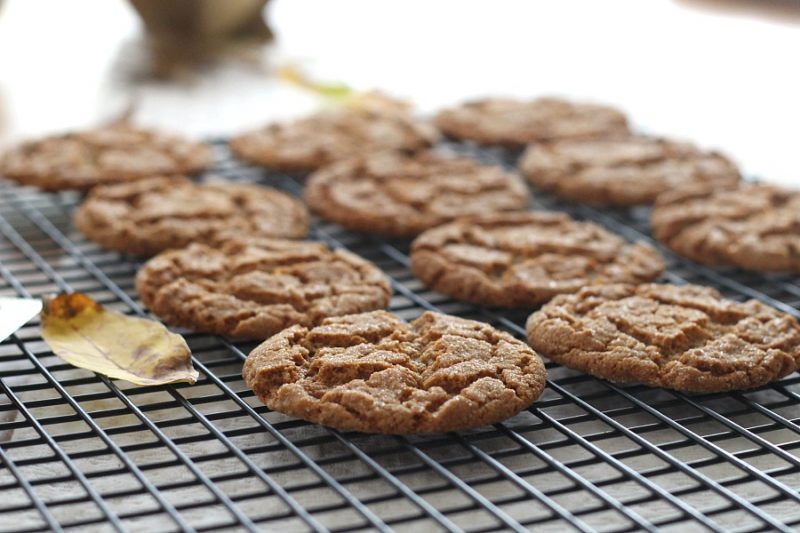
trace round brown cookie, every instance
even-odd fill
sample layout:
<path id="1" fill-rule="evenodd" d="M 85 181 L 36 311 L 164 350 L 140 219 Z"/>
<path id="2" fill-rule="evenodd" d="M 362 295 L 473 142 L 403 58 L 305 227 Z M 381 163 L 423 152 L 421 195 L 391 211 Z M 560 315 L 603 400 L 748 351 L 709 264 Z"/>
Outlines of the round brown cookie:
<path id="1" fill-rule="evenodd" d="M 243 369 L 244 381 L 270 409 L 336 428 L 374 433 L 398 434 L 455 431 L 498 422 L 530 406 L 543 390 L 546 377 L 544 365 L 536 353 L 521 341 L 484 323 L 428 312 L 409 324 L 384 310 L 327 319 L 320 326 L 310 329 L 295 325 L 268 339 L 249 354 Z"/>
<path id="2" fill-rule="evenodd" d="M 71 189 L 87 190 L 97 185 L 136 180 L 157 175 L 192 174 L 207 168 L 212 163 L 212 152 L 208 145 L 189 141 L 183 138 L 119 123 L 114 125 L 82 132 L 69 133 L 26 142 L 5 153 L 0 161 L 0 175 L 23 184 L 35 186 L 45 190 L 55 191 Z"/>
<path id="3" fill-rule="evenodd" d="M 438 133 L 432 125 L 414 118 L 411 114 L 400 112 L 386 112 L 360 108 L 348 108 L 341 110 L 320 113 L 293 122 L 271 124 L 262 129 L 237 136 L 230 141 L 231 150 L 238 158 L 266 167 L 289 172 L 301 172 L 312 171 L 338 160 L 358 155 L 384 150 L 396 150 L 412 152 L 431 147 L 438 139 Z"/>
<path id="4" fill-rule="evenodd" d="M 344 250 L 331 251 L 321 243 L 254 238 L 231 241 L 216 249 L 203 244 L 193 244 L 183 249 L 164 252 L 149 260 L 139 271 L 136 278 L 137 291 L 147 307 L 166 322 L 198 331 L 256 339 L 265 339 L 291 325 L 315 326 L 328 317 L 369 311 L 386 307 L 392 294 L 387 279 L 375 265 Z"/>
<path id="5" fill-rule="evenodd" d="M 399 236 L 413 236 L 429 228 L 462 216 L 525 209 L 528 202 L 527 188 L 518 176 L 505 172 L 501 167 L 484 165 L 472 159 L 463 157 L 447 157 L 430 151 L 411 156 L 385 152 L 341 161 L 317 171 L 309 179 L 304 194 L 307 204 L 324 218 L 353 230 Z"/>
<path id="6" fill-rule="evenodd" d="M 277 190 L 257 185 L 220 182 L 197 184 L 185 177 L 159 177 L 94 188 L 75 213 L 74 220 L 76 227 L 88 238 L 107 248 L 121 252 L 145 256 L 154 255 L 166 249 L 183 247 L 193 242 L 201 242 L 217 245 L 233 238 L 275 237 L 282 238 L 302 238 L 307 234 L 309 222 L 306 210 L 299 201 Z"/>
<path id="7" fill-rule="evenodd" d="M 761 184 L 742 184 L 738 186 L 713 192 L 699 187 L 691 187 L 663 194 L 659 197 L 652 215 L 651 224 L 655 237 L 674 251 L 697 262 L 712 265 L 731 265 L 758 271 L 783 271 L 800 272 L 800 191 Z"/>
<path id="8" fill-rule="evenodd" d="M 458 107 L 444 110 L 438 113 L 435 119 L 436 124 L 445 134 L 458 139 L 469 140 L 484 144 L 520 147 L 533 142 L 551 141 L 558 139 L 577 139 L 627 135 L 629 131 L 625 114 L 609 106 L 571 102 L 554 98 L 541 98 L 531 101 L 526 101 L 504 98 L 492 98 L 467 102 Z"/>
<path id="9" fill-rule="evenodd" d="M 761 386 L 796 371 L 800 362 L 800 327 L 796 319 L 754 300 L 742 303 L 724 299 L 712 288 L 693 285 L 678 286 L 674 285 L 645 284 L 641 285 L 608 285 L 588 287 L 573 295 L 559 295 L 527 319 L 528 342 L 544 356 L 556 362 L 609 380 L 621 382 L 637 381 L 648 385 L 692 392 L 715 392 L 747 389 Z"/>
<path id="10" fill-rule="evenodd" d="M 740 179 L 739 171 L 733 163 L 719 153 L 700 150 L 691 144 L 641 136 L 633 136 L 628 138 L 593 140 L 568 140 L 529 146 L 519 162 L 520 170 L 534 185 L 568 199 L 592 204 L 624 206 L 653 203 L 658 195 L 669 190 L 698 183 L 708 188 L 735 185 Z"/>
<path id="11" fill-rule="evenodd" d="M 631 244 L 593 223 L 576 221 L 562 213 L 523 212 L 489 215 L 464 219 L 428 230 L 413 242 L 411 254 L 411 267 L 414 274 L 432 289 L 459 299 L 479 304 L 504 307 L 535 307 L 558 294 L 575 292 L 587 285 L 601 283 L 637 283 L 654 280 L 663 272 L 664 264 L 660 254 L 653 248 L 642 243 Z"/>

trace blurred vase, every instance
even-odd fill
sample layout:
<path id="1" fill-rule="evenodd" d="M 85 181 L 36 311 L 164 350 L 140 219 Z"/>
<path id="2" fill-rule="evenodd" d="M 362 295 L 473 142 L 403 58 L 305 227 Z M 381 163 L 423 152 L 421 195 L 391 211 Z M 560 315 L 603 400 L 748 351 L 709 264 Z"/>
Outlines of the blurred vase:
<path id="1" fill-rule="evenodd" d="M 269 39 L 273 36 L 264 19 L 264 10 L 269 0 L 129 0 L 143 21 L 149 34 L 159 40 L 172 41 L 222 41 L 249 38 Z"/>

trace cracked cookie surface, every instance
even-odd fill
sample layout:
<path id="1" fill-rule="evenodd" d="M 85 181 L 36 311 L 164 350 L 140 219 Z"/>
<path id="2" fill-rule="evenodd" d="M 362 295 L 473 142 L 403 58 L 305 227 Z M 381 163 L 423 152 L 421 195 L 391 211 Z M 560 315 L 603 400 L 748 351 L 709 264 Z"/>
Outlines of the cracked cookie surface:
<path id="1" fill-rule="evenodd" d="M 74 221 L 76 226 L 86 237 L 111 250 L 149 257 L 169 248 L 180 248 L 194 242 L 221 244 L 233 238 L 261 237 L 282 238 L 302 238 L 307 234 L 309 225 L 308 214 L 301 202 L 279 190 L 252 184 L 240 184 L 221 181 L 197 184 L 184 176 L 153 178 L 95 188 L 75 212 Z"/>
<path id="2" fill-rule="evenodd" d="M 231 150 L 240 159 L 266 167 L 289 172 L 301 172 L 312 171 L 338 160 L 362 154 L 385 150 L 395 150 L 413 152 L 430 147 L 438 140 L 438 133 L 432 125 L 413 117 L 410 113 L 396 112 L 382 112 L 366 109 L 346 109 L 321 113 L 293 122 L 275 123 L 258 130 L 239 135 L 230 141 Z"/>
<path id="3" fill-rule="evenodd" d="M 254 349 L 245 362 L 243 376 L 246 383 L 270 409 L 335 428 L 375 433 L 400 434 L 453 431 L 499 422 L 530 406 L 543 390 L 546 377 L 543 362 L 530 347 L 506 333 L 480 322 L 429 312 L 409 324 L 389 312 L 378 311 L 328 319 L 313 329 L 293 326 L 272 337 Z"/>
<path id="4" fill-rule="evenodd" d="M 411 266 L 413 273 L 430 288 L 456 298 L 478 304 L 503 307 L 534 307 L 561 293 L 573 293 L 588 285 L 598 283 L 637 283 L 655 280 L 663 271 L 664 264 L 660 254 L 653 248 L 644 244 L 631 244 L 593 223 L 577 221 L 562 213 L 526 212 L 480 216 L 461 220 L 425 231 L 412 243 Z"/>
<path id="5" fill-rule="evenodd" d="M 602 105 L 573 102 L 554 98 L 541 98 L 531 101 L 527 101 L 504 98 L 494 98 L 467 102 L 459 106 L 439 112 L 435 119 L 436 125 L 446 134 L 457 139 L 474 141 L 483 144 L 520 147 L 533 142 L 553 141 L 559 139 L 591 138 L 624 135 L 629 133 L 626 116 L 614 108 Z"/>
<path id="6" fill-rule="evenodd" d="M 411 156 L 385 152 L 342 161 L 319 170 L 310 177 L 304 192 L 305 200 L 310 207 L 324 218 L 356 231 L 399 236 L 413 236 L 429 228 L 462 216 L 526 209 L 528 201 L 527 187 L 517 175 L 506 172 L 501 167 L 485 165 L 469 158 L 448 156 L 427 152 Z"/>
<path id="7" fill-rule="evenodd" d="M 700 263 L 711 265 L 730 265 L 757 271 L 800 272 L 800 191 L 767 185 L 742 183 L 737 187 L 713 192 L 699 188 L 689 188 L 664 194 L 659 197 L 652 214 L 651 223 L 654 236 L 677 253 Z"/>
<path id="8" fill-rule="evenodd" d="M 0 159 L 0 175 L 25 185 L 35 186 L 45 190 L 56 191 L 73 189 L 86 190 L 101 184 L 131 181 L 159 175 L 192 174 L 207 168 L 212 163 L 212 153 L 209 146 L 172 135 L 135 127 L 125 124 L 117 124 L 108 127 L 47 137 L 22 143 L 6 152 Z"/>
<path id="9" fill-rule="evenodd" d="M 291 325 L 315 326 L 328 317 L 369 311 L 386 307 L 392 294 L 387 279 L 375 265 L 349 252 L 342 250 L 332 251 L 321 243 L 264 239 L 249 239 L 245 241 L 230 241 L 218 249 L 201 244 L 193 244 L 184 249 L 167 251 L 151 259 L 139 270 L 136 280 L 137 291 L 147 307 L 166 322 L 198 331 L 255 339 L 265 339 Z"/>
<path id="10" fill-rule="evenodd" d="M 796 371 L 800 362 L 800 326 L 795 318 L 754 300 L 742 303 L 722 298 L 717 291 L 709 287 L 645 284 L 641 285 L 608 285 L 585 288 L 575 294 L 558 296 L 529 318 L 526 325 L 529 343 L 541 354 L 558 363 L 616 382 L 635 382 L 682 391 L 707 393 L 755 388 L 764 385 Z"/>
<path id="11" fill-rule="evenodd" d="M 530 146 L 522 156 L 519 165 L 521 171 L 533 185 L 567 199 L 591 204 L 624 206 L 653 203 L 658 195 L 677 188 L 699 184 L 709 188 L 735 185 L 740 179 L 739 171 L 731 161 L 717 152 L 701 150 L 690 144 L 663 139 L 640 136 L 633 136 L 628 138 L 595 140 L 565 141 Z"/>

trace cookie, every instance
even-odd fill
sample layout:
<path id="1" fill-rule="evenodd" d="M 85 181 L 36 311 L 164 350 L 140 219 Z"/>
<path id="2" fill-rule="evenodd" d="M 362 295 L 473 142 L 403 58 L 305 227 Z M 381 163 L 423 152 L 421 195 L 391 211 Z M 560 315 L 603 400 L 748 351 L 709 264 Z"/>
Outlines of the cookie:
<path id="1" fill-rule="evenodd" d="M 492 98 L 467 102 L 458 107 L 444 110 L 436 115 L 435 122 L 441 131 L 456 139 L 473 141 L 482 144 L 521 147 L 530 143 L 550 141 L 561 139 L 583 139 L 627 135 L 629 131 L 626 116 L 621 112 L 609 106 L 572 102 L 555 98 L 543 98 L 527 101 L 504 98 Z"/>
<path id="2" fill-rule="evenodd" d="M 87 190 L 97 185 L 131 181 L 159 175 L 190 174 L 202 171 L 212 163 L 212 152 L 209 146 L 172 135 L 135 127 L 128 124 L 119 123 L 102 128 L 53 136 L 26 142 L 6 152 L 0 160 L 0 175 L 25 185 L 35 186 L 44 190 L 55 191 L 72 189 Z"/>
<path id="3" fill-rule="evenodd" d="M 400 434 L 455 431 L 499 422 L 530 406 L 543 390 L 546 377 L 544 365 L 536 353 L 521 341 L 484 323 L 431 312 L 408 324 L 387 311 L 366 313 L 327 319 L 313 329 L 294 325 L 267 340 L 252 351 L 244 364 L 243 375 L 245 382 L 270 409 L 335 428 L 373 433 Z"/>
<path id="4" fill-rule="evenodd" d="M 181 248 L 193 242 L 201 242 L 216 246 L 233 238 L 275 237 L 282 238 L 302 238 L 307 234 L 309 222 L 306 210 L 299 201 L 277 190 L 257 185 L 220 182 L 197 184 L 183 176 L 154 178 L 94 188 L 75 212 L 74 224 L 87 238 L 111 250 L 149 257 L 169 248 Z"/>
<path id="5" fill-rule="evenodd" d="M 590 284 L 603 283 L 637 283 L 655 280 L 663 272 L 664 264 L 660 254 L 650 246 L 641 243 L 631 244 L 593 223 L 575 221 L 564 213 L 524 212 L 488 215 L 464 219 L 426 231 L 413 242 L 411 250 L 411 268 L 415 275 L 430 288 L 458 299 L 489 306 L 533 308 L 561 293 L 573 293 Z"/>
<path id="6" fill-rule="evenodd" d="M 169 324 L 186 327 L 196 331 L 263 340 L 291 325 L 315 326 L 328 317 L 357 313 L 386 308 L 391 296 L 391 289 L 386 278 L 375 265 L 349 252 L 342 250 L 332 251 L 321 243 L 255 238 L 230 241 L 218 248 L 202 244 L 193 244 L 183 249 L 166 251 L 151 259 L 139 271 L 136 278 L 136 288 L 142 300 L 149 309 Z"/>
<path id="7" fill-rule="evenodd" d="M 652 214 L 651 224 L 654 236 L 672 250 L 697 262 L 709 265 L 731 265 L 757 271 L 777 271 L 800 272 L 800 191 L 762 184 L 743 184 L 713 192 L 697 186 L 674 191 L 659 196 Z"/>
<path id="8" fill-rule="evenodd" d="M 608 285 L 587 287 L 572 295 L 559 295 L 527 319 L 528 342 L 540 353 L 558 363 L 616 382 L 640 382 L 650 386 L 705 393 L 750 389 L 764 385 L 796 371 L 800 362 L 800 327 L 796 319 L 754 300 L 742 303 L 722 298 L 717 291 L 709 287 L 646 284 L 642 285 Z"/>
<path id="9" fill-rule="evenodd" d="M 691 144 L 652 137 L 632 136 L 628 138 L 593 140 L 569 140 L 530 146 L 522 156 L 519 166 L 521 171 L 533 185 L 569 200 L 598 205 L 627 206 L 653 203 L 659 194 L 677 188 L 698 184 L 708 188 L 733 186 L 740 180 L 740 173 L 732 162 L 717 152 L 701 150 Z"/>
<path id="10" fill-rule="evenodd" d="M 347 108 L 338 110 L 319 113 L 293 122 L 271 124 L 262 129 L 237 136 L 230 141 L 231 148 L 236 157 L 249 162 L 276 170 L 291 172 L 309 172 L 336 161 L 358 155 L 385 150 L 415 152 L 432 146 L 438 139 L 438 133 L 432 124 L 414 118 L 410 113 L 362 108 Z"/>
<path id="11" fill-rule="evenodd" d="M 472 159 L 461 157 L 450 157 L 429 152 L 409 156 L 397 153 L 383 153 L 353 158 L 333 164 L 314 173 L 307 183 L 304 194 L 307 204 L 323 218 L 356 231 L 397 236 L 413 236 L 427 229 L 461 216 L 525 209 L 528 203 L 527 188 L 519 177 L 495 166 L 484 165 Z"/>

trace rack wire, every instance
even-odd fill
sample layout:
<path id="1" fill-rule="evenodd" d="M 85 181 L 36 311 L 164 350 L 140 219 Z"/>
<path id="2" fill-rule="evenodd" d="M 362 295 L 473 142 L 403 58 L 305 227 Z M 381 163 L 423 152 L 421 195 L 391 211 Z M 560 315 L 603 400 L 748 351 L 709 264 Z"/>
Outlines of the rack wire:
<path id="1" fill-rule="evenodd" d="M 0 531 L 213 531 L 391 531 L 561 531 L 567 529 L 583 531 L 793 531 L 800 523 L 800 378 L 796 373 L 760 390 L 726 394 L 692 395 L 640 386 L 613 384 L 548 362 L 549 384 L 543 396 L 528 410 L 500 424 L 458 433 L 400 437 L 337 431 L 268 411 L 241 381 L 241 364 L 254 344 L 184 331 L 201 375 L 196 385 L 137 387 L 70 366 L 52 354 L 41 338 L 35 320 L 0 344 Z M 133 278 L 140 262 L 92 245 L 73 229 L 70 214 L 81 198 L 73 193 L 46 194 L 0 181 L 0 296 L 37 297 L 59 291 L 84 291 L 108 307 L 131 315 L 147 315 L 134 293 Z M 395 293 L 389 309 L 409 320 L 430 309 L 485 321 L 523 338 L 526 313 L 498 311 L 461 303 L 426 289 L 408 270 L 409 241 L 360 235 L 315 219 L 312 236 L 333 246 L 346 248 L 378 264 L 391 279 Z M 668 264 L 665 282 L 710 284 L 734 300 L 755 298 L 800 317 L 800 278 L 703 267 L 663 251 Z M 564 210 L 578 218 L 596 221 L 628 239 L 649 241 L 647 209 L 602 210 L 570 204 L 536 193 L 532 208 Z M 303 178 L 265 173 L 232 160 L 223 142 L 216 142 L 218 163 L 209 174 L 266 184 L 299 194 Z M 508 164 L 506 155 L 458 145 L 451 148 Z"/>

